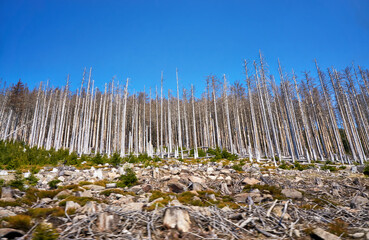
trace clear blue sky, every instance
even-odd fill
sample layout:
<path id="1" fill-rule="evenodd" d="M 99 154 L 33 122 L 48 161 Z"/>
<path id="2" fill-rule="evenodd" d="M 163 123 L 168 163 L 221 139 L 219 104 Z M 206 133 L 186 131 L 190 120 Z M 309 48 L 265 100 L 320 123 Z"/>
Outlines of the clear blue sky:
<path id="1" fill-rule="evenodd" d="M 314 69 L 313 59 L 317 58 L 323 69 L 332 65 L 339 68 L 349 65 L 353 62 L 369 67 L 369 0 L 354 0 L 264 1 L 203 1 L 199 0 L 193 1 L 148 1 L 134 0 L 130 1 L 56 0 L 0 0 L 0 78 L 10 83 L 14 83 L 20 78 L 32 88 L 40 82 L 49 79 L 52 85 L 60 86 L 65 83 L 66 75 L 70 73 L 73 89 L 79 85 L 84 67 L 93 67 L 93 78 L 100 89 L 114 76 L 121 81 L 128 77 L 132 80 L 130 89 L 140 90 L 160 84 L 160 72 L 164 70 L 165 88 L 175 89 L 175 67 L 179 69 L 181 87 L 189 87 L 192 82 L 200 92 L 204 87 L 204 77 L 212 73 L 218 75 L 225 74 L 231 82 L 244 79 L 242 63 L 245 58 L 250 60 L 257 59 L 259 48 L 264 53 L 271 73 L 276 73 L 278 57 L 289 73 L 293 67 L 297 73 Z"/>

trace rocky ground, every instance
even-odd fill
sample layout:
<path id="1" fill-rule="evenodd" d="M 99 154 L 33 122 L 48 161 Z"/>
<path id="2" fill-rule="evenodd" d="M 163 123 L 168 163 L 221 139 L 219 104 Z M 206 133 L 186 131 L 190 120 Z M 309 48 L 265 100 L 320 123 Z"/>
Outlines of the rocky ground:
<path id="1" fill-rule="evenodd" d="M 270 162 L 256 163 L 245 162 L 241 164 L 224 160 L 213 162 L 207 160 L 195 161 L 168 160 L 151 165 L 135 164 L 127 163 L 118 167 L 108 166 L 95 166 L 44 168 L 34 175 L 38 180 L 36 186 L 21 190 L 2 186 L 0 205 L 0 238 L 15 238 L 30 239 L 36 236 L 49 235 L 49 238 L 37 238 L 39 239 L 226 239 L 369 239 L 369 179 L 362 174 L 363 167 L 351 166 L 342 167 L 337 171 L 322 170 L 318 163 L 302 171 L 276 168 Z M 8 181 L 14 178 L 14 172 L 1 170 L 0 177 Z M 29 177 L 30 173 L 24 173 L 25 177 Z M 131 174 L 129 178 L 120 177 Z M 138 181 L 131 177 L 136 175 Z M 56 186 L 49 183 L 53 181 Z"/>

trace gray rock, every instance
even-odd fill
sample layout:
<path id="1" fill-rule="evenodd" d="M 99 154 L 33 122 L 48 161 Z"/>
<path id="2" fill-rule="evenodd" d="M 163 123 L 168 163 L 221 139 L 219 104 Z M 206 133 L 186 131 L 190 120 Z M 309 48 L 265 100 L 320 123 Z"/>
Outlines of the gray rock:
<path id="1" fill-rule="evenodd" d="M 177 181 L 172 181 L 168 182 L 167 186 L 168 186 L 171 192 L 177 193 L 181 193 L 185 191 L 186 190 L 186 186 L 181 183 Z"/>
<path id="2" fill-rule="evenodd" d="M 190 230 L 191 226 L 191 221 L 188 213 L 186 210 L 175 207 L 171 207 L 166 209 L 164 214 L 163 223 L 164 226 L 171 229 L 176 229 L 181 232 L 187 232 Z"/>
<path id="3" fill-rule="evenodd" d="M 66 204 L 65 210 L 66 208 L 66 210 L 71 209 L 78 209 L 82 207 L 77 203 L 72 201 L 67 201 Z"/>
<path id="4" fill-rule="evenodd" d="M 64 196 L 71 195 L 72 194 L 71 190 L 67 189 L 65 190 L 64 190 L 58 193 L 54 198 L 54 199 L 58 199 L 59 197 Z"/>
<path id="5" fill-rule="evenodd" d="M 260 181 L 254 178 L 247 178 L 247 177 L 241 182 L 244 184 L 250 185 L 254 185 L 260 183 Z"/>
<path id="6" fill-rule="evenodd" d="M 76 196 L 79 197 L 93 197 L 91 190 L 87 190 L 85 191 L 80 191 L 76 193 Z"/>
<path id="7" fill-rule="evenodd" d="M 142 186 L 142 190 L 145 192 L 148 192 L 152 190 L 152 186 L 148 184 L 146 184 Z"/>
<path id="8" fill-rule="evenodd" d="M 88 202 L 81 208 L 76 211 L 78 211 L 84 214 L 90 215 L 98 212 L 102 211 L 101 205 L 96 203 L 95 201 L 90 201 Z"/>
<path id="9" fill-rule="evenodd" d="M 355 239 L 364 237 L 365 233 L 363 232 L 359 232 L 349 235 L 353 238 L 355 238 Z"/>
<path id="10" fill-rule="evenodd" d="M 350 203 L 350 207 L 354 209 L 361 209 L 361 206 L 369 203 L 369 200 L 366 198 L 359 196 L 357 196 L 353 198 Z"/>
<path id="11" fill-rule="evenodd" d="M 131 192 L 135 192 L 133 193 L 137 194 L 141 191 L 142 194 L 142 187 L 138 185 L 136 186 L 131 187 L 128 191 Z"/>
<path id="12" fill-rule="evenodd" d="M 192 183 L 198 183 L 202 184 L 205 183 L 205 179 L 195 176 L 190 176 L 189 179 Z"/>
<path id="13" fill-rule="evenodd" d="M 106 186 L 106 188 L 116 188 L 117 184 L 115 183 L 107 183 Z"/>
<path id="14" fill-rule="evenodd" d="M 13 198 L 13 191 L 11 187 L 2 187 L 1 198 L 3 200 L 9 201 L 10 200 L 16 200 L 14 199 Z"/>
<path id="15" fill-rule="evenodd" d="M 296 190 L 292 189 L 284 189 L 280 192 L 288 198 L 297 199 L 301 199 L 302 197 L 302 193 Z"/>
<path id="16" fill-rule="evenodd" d="M 323 240 L 338 240 L 341 239 L 337 236 L 333 234 L 327 232 L 320 228 L 316 228 L 312 231 L 313 233 L 313 234 Z"/>
<path id="17" fill-rule="evenodd" d="M 199 183 L 198 182 L 194 182 L 193 184 L 192 182 L 192 190 L 197 191 L 202 191 L 203 190 L 203 186 Z"/>
<path id="18" fill-rule="evenodd" d="M 214 194 L 210 194 L 209 196 L 208 194 L 208 198 L 211 200 L 216 201 L 217 200 Z"/>
<path id="19" fill-rule="evenodd" d="M 121 205 L 123 211 L 141 211 L 143 210 L 143 206 L 145 205 L 144 203 L 136 202 L 130 202 L 132 203 L 128 203 Z"/>
<path id="20" fill-rule="evenodd" d="M 0 239 L 13 239 L 21 237 L 25 234 L 23 231 L 10 228 L 1 228 L 0 231 Z"/>
<path id="21" fill-rule="evenodd" d="M 246 201 L 250 196 L 253 200 L 255 198 L 259 198 L 262 196 L 258 193 L 239 193 L 241 194 L 236 194 L 234 197 L 235 202 L 244 203 L 246 203 Z"/>
<path id="22" fill-rule="evenodd" d="M 71 171 L 65 170 L 64 172 L 64 176 L 72 176 L 73 174 L 73 172 Z"/>
<path id="23" fill-rule="evenodd" d="M 90 189 L 92 191 L 101 191 L 105 189 L 105 187 L 97 185 L 90 184 L 92 185 L 87 185 L 83 186 L 83 188 Z"/>
<path id="24" fill-rule="evenodd" d="M 357 165 L 357 170 L 359 173 L 363 173 L 365 168 L 365 165 L 359 165 L 358 167 Z"/>
<path id="25" fill-rule="evenodd" d="M 47 204 L 52 202 L 53 200 L 50 198 L 43 198 L 40 200 L 40 204 L 41 203 Z"/>
<path id="26" fill-rule="evenodd" d="M 15 216 L 16 214 L 13 212 L 9 210 L 5 209 L 1 209 L 0 212 L 0 216 L 3 217 Z"/>

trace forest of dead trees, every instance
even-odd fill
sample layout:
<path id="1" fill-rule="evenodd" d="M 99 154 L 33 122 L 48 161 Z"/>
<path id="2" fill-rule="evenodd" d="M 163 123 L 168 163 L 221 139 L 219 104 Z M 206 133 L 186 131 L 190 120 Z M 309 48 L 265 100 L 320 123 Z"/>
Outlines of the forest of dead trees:
<path id="1" fill-rule="evenodd" d="M 352 164 L 365 162 L 369 153 L 369 70 L 353 65 L 342 70 L 337 70 L 333 68 L 321 69 L 316 61 L 316 73 L 305 72 L 298 75 L 293 72 L 287 74 L 279 64 L 279 76 L 269 75 L 262 55 L 257 61 L 244 62 L 244 81 L 230 84 L 225 77 L 208 76 L 206 80 L 206 88 L 201 95 L 195 94 L 193 85 L 190 89 L 178 89 L 178 72 L 176 73 L 177 89 L 164 91 L 162 74 L 160 87 L 146 91 L 133 93 L 129 91 L 129 79 L 120 84 L 113 80 L 100 90 L 94 86 L 90 69 L 84 71 L 81 86 L 75 91 L 71 91 L 67 82 L 66 86 L 59 88 L 52 88 L 46 83 L 40 83 L 39 87 L 31 91 L 20 81 L 16 85 L 8 86 L 4 85 L 0 90 L 0 141 L 13 140 L 22 141 L 32 146 L 48 149 L 68 148 L 71 152 L 76 151 L 79 155 L 98 153 L 110 155 L 117 152 L 121 155 L 146 153 L 150 156 L 181 158 L 187 155 L 189 149 L 194 149 L 194 157 L 198 158 L 198 148 L 217 148 L 224 149 L 232 153 L 258 161 L 264 158 L 273 159 L 277 165 L 279 160 L 306 161 L 320 160 Z"/>

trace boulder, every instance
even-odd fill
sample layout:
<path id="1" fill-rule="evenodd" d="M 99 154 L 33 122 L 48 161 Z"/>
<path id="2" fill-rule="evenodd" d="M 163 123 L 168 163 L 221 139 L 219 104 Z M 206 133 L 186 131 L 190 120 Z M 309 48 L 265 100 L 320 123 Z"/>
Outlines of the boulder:
<path id="1" fill-rule="evenodd" d="M 41 204 L 48 204 L 52 202 L 53 200 L 50 198 L 42 198 L 40 201 Z"/>
<path id="2" fill-rule="evenodd" d="M 101 180 L 103 179 L 103 173 L 101 169 L 98 169 L 93 172 L 93 177 Z"/>
<path id="3" fill-rule="evenodd" d="M 148 192 L 152 190 L 152 186 L 148 184 L 146 184 L 142 186 L 142 190 L 145 192 Z"/>
<path id="4" fill-rule="evenodd" d="M 357 196 L 353 198 L 350 203 L 350 207 L 354 209 L 361 209 L 361 205 L 362 206 L 369 203 L 369 200 L 367 198 L 359 196 Z"/>
<path id="5" fill-rule="evenodd" d="M 65 206 L 66 211 L 69 209 L 76 209 L 76 210 L 82 207 L 77 203 L 72 201 L 67 201 L 66 204 L 66 208 Z"/>
<path id="6" fill-rule="evenodd" d="M 77 197 L 93 197 L 91 190 L 88 190 L 84 191 L 78 191 L 76 194 Z"/>
<path id="7" fill-rule="evenodd" d="M 325 240 L 338 240 L 341 239 L 337 236 L 328 232 L 327 232 L 320 228 L 315 228 L 314 230 L 313 228 L 312 234 L 320 239 Z"/>
<path id="8" fill-rule="evenodd" d="M 1 200 L 8 201 L 14 201 L 15 199 L 13 197 L 13 189 L 10 187 L 2 187 L 1 196 Z"/>
<path id="9" fill-rule="evenodd" d="M 199 182 L 196 182 L 192 183 L 192 190 L 197 191 L 202 191 L 203 189 L 203 188 L 202 184 L 198 183 Z"/>
<path id="10" fill-rule="evenodd" d="M 190 176 L 189 179 L 192 183 L 197 183 L 204 184 L 205 183 L 205 179 L 195 176 Z"/>
<path id="11" fill-rule="evenodd" d="M 297 199 L 301 199 L 302 197 L 302 193 L 296 190 L 292 189 L 283 189 L 281 192 L 282 194 L 288 198 Z"/>
<path id="12" fill-rule="evenodd" d="M 136 202 L 129 202 L 131 203 L 126 203 L 121 205 L 122 209 L 122 210 L 127 211 L 141 211 L 143 210 L 143 206 L 145 205 L 144 203 Z"/>
<path id="13" fill-rule="evenodd" d="M 58 193 L 54 198 L 55 199 L 56 199 L 61 196 L 65 196 L 70 195 L 72 194 L 71 190 L 67 189 L 65 190 L 64 190 Z"/>
<path id="14" fill-rule="evenodd" d="M 186 186 L 181 183 L 180 182 L 171 180 L 171 181 L 168 182 L 167 185 L 169 188 L 171 192 L 177 193 L 181 193 L 185 191 L 186 190 Z"/>
<path id="15" fill-rule="evenodd" d="M 142 191 L 142 187 L 138 185 L 132 187 L 127 191 L 132 192 L 136 194 L 137 194 L 141 191 L 142 193 L 141 189 Z"/>
<path id="16" fill-rule="evenodd" d="M 91 184 L 92 185 L 87 185 L 83 186 L 83 188 L 88 189 L 90 189 L 92 191 L 101 191 L 105 189 L 105 187 L 97 185 Z"/>
<path id="17" fill-rule="evenodd" d="M 14 239 L 22 237 L 25 233 L 23 231 L 10 228 L 1 228 L 0 231 L 0 239 Z"/>
<path id="18" fill-rule="evenodd" d="M 187 211 L 183 209 L 176 207 L 171 207 L 166 209 L 164 214 L 163 225 L 168 228 L 172 229 L 176 229 L 179 231 L 184 233 L 190 231 L 191 226 L 191 222 L 190 217 Z"/>
<path id="19" fill-rule="evenodd" d="M 106 186 L 106 188 L 116 188 L 117 184 L 115 183 L 107 183 Z"/>
<path id="20" fill-rule="evenodd" d="M 13 212 L 9 210 L 5 209 L 1 209 L 0 212 L 0 216 L 3 217 L 15 216 L 16 214 Z"/>
<path id="21" fill-rule="evenodd" d="M 357 170 L 359 173 L 363 173 L 365 168 L 365 165 L 359 165 L 357 166 Z"/>
<path id="22" fill-rule="evenodd" d="M 253 199 L 257 198 L 261 198 L 261 195 L 258 193 L 239 193 L 241 194 L 236 194 L 234 197 L 235 202 L 244 203 L 246 203 L 247 199 L 250 197 Z"/>
<path id="23" fill-rule="evenodd" d="M 250 185 L 254 185 L 260 183 L 260 181 L 254 178 L 246 178 L 241 182 L 244 184 Z"/>
<path id="24" fill-rule="evenodd" d="M 349 236 L 355 239 L 363 238 L 365 234 L 364 232 L 358 232 L 356 233 L 352 234 Z"/>
<path id="25" fill-rule="evenodd" d="M 90 215 L 101 211 L 102 211 L 101 205 L 96 203 L 95 201 L 90 201 L 88 202 L 81 208 L 76 211 L 83 213 L 84 214 Z"/>

